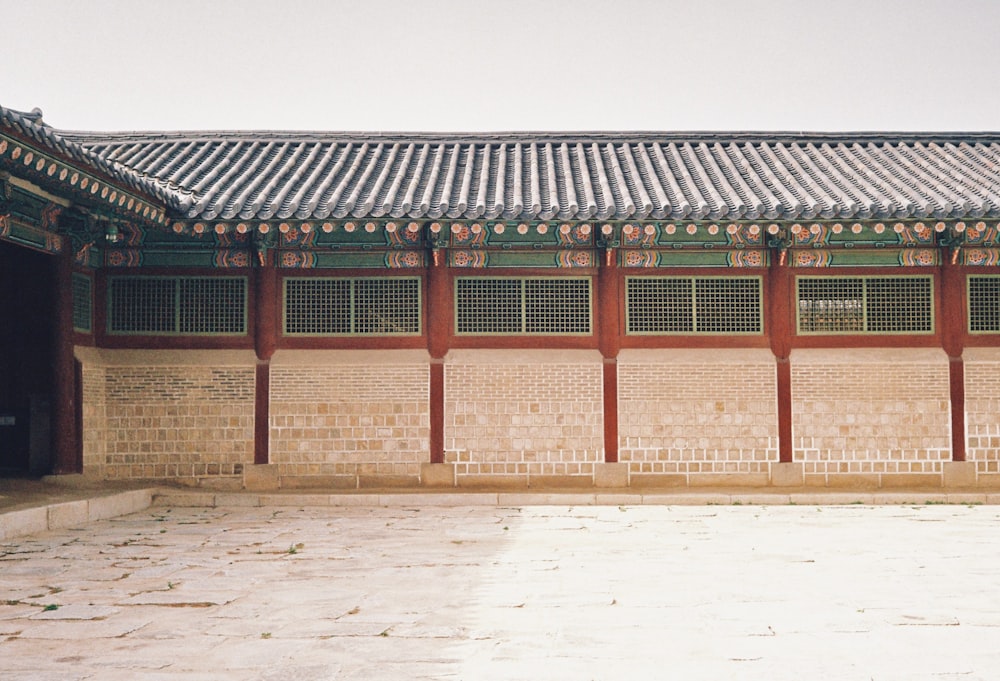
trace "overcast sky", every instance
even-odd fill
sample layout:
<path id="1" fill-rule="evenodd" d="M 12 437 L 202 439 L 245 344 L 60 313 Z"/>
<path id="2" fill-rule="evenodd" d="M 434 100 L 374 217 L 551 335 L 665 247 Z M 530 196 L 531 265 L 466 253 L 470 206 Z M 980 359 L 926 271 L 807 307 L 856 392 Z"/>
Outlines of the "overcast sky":
<path id="1" fill-rule="evenodd" d="M 121 130 L 154 129 L 219 129 L 496 131 L 507 130 L 814 130 L 1000 130 L 1000 0 L 514 0 L 509 2 L 469 0 L 0 0 L 0 105 L 21 110 L 41 107 L 49 124 L 62 129 Z"/>

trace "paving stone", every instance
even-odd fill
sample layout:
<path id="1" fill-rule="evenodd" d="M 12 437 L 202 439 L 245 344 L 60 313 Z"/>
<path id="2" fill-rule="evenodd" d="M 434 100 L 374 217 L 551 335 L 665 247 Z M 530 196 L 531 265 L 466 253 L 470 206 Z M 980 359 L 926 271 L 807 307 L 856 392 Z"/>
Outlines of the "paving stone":
<path id="1" fill-rule="evenodd" d="M 43 611 L 29 616 L 33 620 L 91 620 L 104 619 L 118 612 L 116 608 L 105 606 L 71 604 L 69 605 L 61 605 L 55 609 Z"/>
<path id="2" fill-rule="evenodd" d="M 0 606 L 0 651 L 10 678 L 162 679 L 391 679 L 434 678 L 508 679 L 651 678 L 669 674 L 682 679 L 923 678 L 997 678 L 1000 674 L 1000 595 L 995 577 L 1000 545 L 984 540 L 1000 531 L 1000 509 L 988 506 L 904 504 L 890 506 L 626 505 L 571 507 L 564 496 L 558 506 L 380 506 L 163 508 L 22 539 L 11 554 L 0 553 L 0 596 L 43 595 L 36 602 L 62 605 L 39 619 L 40 606 Z M 51 615 L 71 615 L 103 619 L 48 621 Z"/>

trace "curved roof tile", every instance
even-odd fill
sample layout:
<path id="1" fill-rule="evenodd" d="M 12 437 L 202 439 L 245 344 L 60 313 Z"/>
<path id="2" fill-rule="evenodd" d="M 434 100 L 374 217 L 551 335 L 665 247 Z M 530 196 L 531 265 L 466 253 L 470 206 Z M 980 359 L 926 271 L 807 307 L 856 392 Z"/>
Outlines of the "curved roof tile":
<path id="1" fill-rule="evenodd" d="M 44 123 L 40 112 L 24 113 L 0 106 L 0 126 L 30 139 L 51 151 L 73 160 L 85 167 L 96 170 L 129 188 L 143 193 L 175 211 L 182 212 L 191 204 L 191 194 L 186 189 L 154 175 L 148 175 L 94 150 Z M 154 154 L 155 148 L 147 149 L 152 145 L 136 140 L 124 146 Z M 162 154 L 156 154 L 158 160 Z"/>
<path id="2" fill-rule="evenodd" d="M 56 133 L 42 127 L 54 144 L 72 146 L 78 156 L 171 197 L 170 206 L 189 219 L 370 217 L 538 220 L 561 219 L 774 219 L 781 220 L 889 218 L 1000 217 L 1000 133 L 823 134 L 771 133 L 502 133 L 481 135 L 272 132 L 164 133 Z"/>

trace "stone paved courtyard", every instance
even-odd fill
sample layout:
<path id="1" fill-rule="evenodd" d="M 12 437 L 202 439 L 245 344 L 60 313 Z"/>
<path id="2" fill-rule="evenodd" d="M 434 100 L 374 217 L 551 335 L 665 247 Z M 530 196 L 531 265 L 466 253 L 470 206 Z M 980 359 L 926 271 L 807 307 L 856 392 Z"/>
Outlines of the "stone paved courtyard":
<path id="1" fill-rule="evenodd" d="M 352 679 L 876 679 L 1000 679 L 1000 507 L 968 505 L 830 506 L 705 506 L 591 506 L 332 508 L 150 508 L 136 514 L 0 542 L 0 677 L 7 680 Z"/>

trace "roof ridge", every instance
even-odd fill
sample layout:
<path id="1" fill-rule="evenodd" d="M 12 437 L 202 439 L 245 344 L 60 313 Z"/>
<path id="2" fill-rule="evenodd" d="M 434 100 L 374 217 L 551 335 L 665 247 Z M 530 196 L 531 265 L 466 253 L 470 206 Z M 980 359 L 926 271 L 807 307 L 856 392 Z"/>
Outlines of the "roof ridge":
<path id="1" fill-rule="evenodd" d="M 58 135 L 85 145 L 122 143 L 130 141 L 209 141 L 216 140 L 239 141 L 277 140 L 331 142 L 336 141 L 352 142 L 377 141 L 441 143 L 523 143 L 604 142 L 620 143 L 681 142 L 726 142 L 741 143 L 757 141 L 762 143 L 865 142 L 985 141 L 1000 141 L 1000 131 L 852 131 L 838 132 L 816 131 L 513 131 L 479 132 L 366 131 L 246 130 L 112 131 L 76 131 L 58 130 Z"/>

